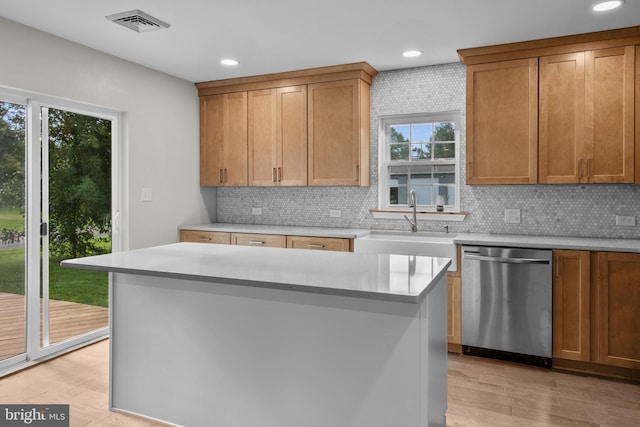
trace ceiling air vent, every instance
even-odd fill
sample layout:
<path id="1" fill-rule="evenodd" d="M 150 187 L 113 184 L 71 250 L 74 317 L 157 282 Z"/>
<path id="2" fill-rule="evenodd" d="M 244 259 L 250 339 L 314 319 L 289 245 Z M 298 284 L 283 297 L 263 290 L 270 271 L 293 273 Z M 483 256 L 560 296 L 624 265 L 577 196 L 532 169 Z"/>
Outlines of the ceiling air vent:
<path id="1" fill-rule="evenodd" d="M 139 10 L 131 10 L 133 11 L 124 12 L 106 16 L 107 19 L 140 33 L 160 29 L 165 29 L 170 27 L 170 25 L 154 17 Z"/>

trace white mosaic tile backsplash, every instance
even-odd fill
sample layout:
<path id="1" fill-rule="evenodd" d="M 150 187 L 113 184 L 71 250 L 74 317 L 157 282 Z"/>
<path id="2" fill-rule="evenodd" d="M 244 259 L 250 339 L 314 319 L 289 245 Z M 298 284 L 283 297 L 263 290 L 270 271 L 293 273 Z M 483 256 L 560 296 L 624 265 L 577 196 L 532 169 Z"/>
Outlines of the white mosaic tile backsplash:
<path id="1" fill-rule="evenodd" d="M 409 230 L 405 220 L 375 220 L 369 210 L 376 209 L 378 204 L 377 174 L 379 117 L 384 115 L 449 111 L 456 110 L 461 112 L 461 164 L 464 165 L 465 139 L 465 66 L 457 63 L 410 69 L 382 72 L 375 77 L 371 91 L 371 186 L 367 188 L 353 187 L 241 187 L 219 188 L 217 192 L 217 221 L 237 223 Z M 615 226 L 615 215 L 636 216 L 640 211 L 640 185 L 551 185 L 465 186 L 464 168 L 461 168 L 461 210 L 470 213 L 463 222 L 449 222 L 451 232 L 464 232 L 618 238 L 640 238 L 639 227 Z M 521 224 L 504 223 L 504 210 L 507 209 L 521 209 Z M 443 221 L 419 221 L 419 229 L 423 231 L 442 231 Z M 329 210 L 341 210 L 341 218 L 329 217 Z M 262 215 L 251 215 L 254 207 L 262 207 Z"/>

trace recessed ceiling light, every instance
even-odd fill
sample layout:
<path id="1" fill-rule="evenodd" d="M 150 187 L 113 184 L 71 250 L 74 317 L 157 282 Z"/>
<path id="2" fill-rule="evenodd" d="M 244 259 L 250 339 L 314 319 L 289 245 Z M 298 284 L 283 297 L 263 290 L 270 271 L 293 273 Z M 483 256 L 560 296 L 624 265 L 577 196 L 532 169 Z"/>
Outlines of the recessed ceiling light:
<path id="1" fill-rule="evenodd" d="M 409 50 L 404 52 L 403 51 L 403 56 L 406 57 L 410 58 L 413 57 L 417 57 L 421 55 L 422 53 L 421 51 L 417 50 Z"/>
<path id="2" fill-rule="evenodd" d="M 234 66 L 239 64 L 239 61 L 238 61 L 234 59 L 223 59 L 220 61 L 222 65 Z"/>
<path id="3" fill-rule="evenodd" d="M 619 7 L 623 4 L 623 0 L 613 0 L 611 1 L 606 1 L 599 3 L 594 6 L 593 5 L 593 10 L 597 12 L 608 11 Z"/>

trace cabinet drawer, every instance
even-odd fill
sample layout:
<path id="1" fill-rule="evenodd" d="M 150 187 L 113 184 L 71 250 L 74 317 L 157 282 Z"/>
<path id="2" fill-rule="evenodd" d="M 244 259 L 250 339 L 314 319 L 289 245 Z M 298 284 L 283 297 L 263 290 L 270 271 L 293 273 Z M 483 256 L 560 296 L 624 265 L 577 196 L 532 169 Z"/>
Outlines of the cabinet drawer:
<path id="1" fill-rule="evenodd" d="M 230 244 L 230 233 L 224 232 L 201 231 L 189 230 L 180 230 L 180 241 L 183 242 L 207 243 L 222 244 Z"/>
<path id="2" fill-rule="evenodd" d="M 255 246 L 286 248 L 286 236 L 282 235 L 253 234 L 242 233 L 231 233 L 231 244 L 247 246 Z"/>
<path id="3" fill-rule="evenodd" d="M 318 237 L 296 236 L 287 236 L 287 248 L 320 250 L 343 251 L 347 252 L 351 251 L 351 239 L 339 238 L 326 238 Z"/>

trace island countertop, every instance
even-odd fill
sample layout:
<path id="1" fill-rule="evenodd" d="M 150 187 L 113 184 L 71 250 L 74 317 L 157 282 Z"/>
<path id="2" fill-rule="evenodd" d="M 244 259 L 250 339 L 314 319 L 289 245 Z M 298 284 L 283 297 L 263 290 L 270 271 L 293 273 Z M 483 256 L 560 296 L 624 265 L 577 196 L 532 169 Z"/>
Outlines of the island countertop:
<path id="1" fill-rule="evenodd" d="M 447 271 L 451 259 L 403 255 L 387 255 L 324 251 L 298 250 L 274 248 L 259 248 L 242 246 L 210 245 L 195 243 L 177 243 L 167 245 L 62 261 L 62 267 L 203 281 L 212 283 L 221 282 L 249 286 L 263 287 L 411 303 L 417 303 Z"/>

